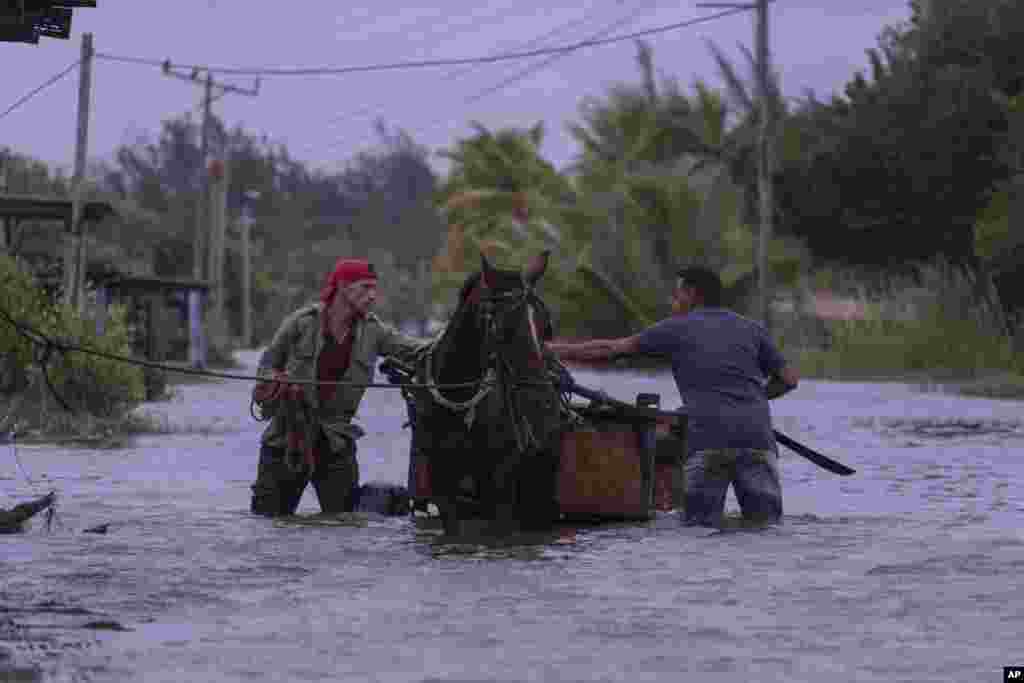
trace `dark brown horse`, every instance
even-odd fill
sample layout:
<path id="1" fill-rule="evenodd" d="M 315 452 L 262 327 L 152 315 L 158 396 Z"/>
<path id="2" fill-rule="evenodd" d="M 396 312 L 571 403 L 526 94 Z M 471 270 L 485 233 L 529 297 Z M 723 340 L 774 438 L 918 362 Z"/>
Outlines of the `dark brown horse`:
<path id="1" fill-rule="evenodd" d="M 544 251 L 522 271 L 496 269 L 483 257 L 481 270 L 468 278 L 460 291 L 458 306 L 443 334 L 433 346 L 420 369 L 419 380 L 442 387 L 418 391 L 414 449 L 429 463 L 431 496 L 441 513 L 447 533 L 455 533 L 459 520 L 468 518 L 494 520 L 502 527 L 538 528 L 552 524 L 557 514 L 555 491 L 558 457 L 559 395 L 546 369 L 542 344 L 552 333 L 550 316 L 534 289 L 546 270 L 548 253 Z M 466 384 L 456 388 L 442 386 Z"/>

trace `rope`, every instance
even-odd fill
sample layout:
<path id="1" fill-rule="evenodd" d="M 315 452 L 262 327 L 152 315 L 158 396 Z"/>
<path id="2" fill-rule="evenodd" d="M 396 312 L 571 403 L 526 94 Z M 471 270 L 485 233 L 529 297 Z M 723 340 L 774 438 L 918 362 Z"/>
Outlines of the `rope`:
<path id="1" fill-rule="evenodd" d="M 132 357 L 107 352 L 85 346 L 61 341 L 53 338 L 14 318 L 4 309 L 0 307 L 0 317 L 4 318 L 18 333 L 34 345 L 44 347 L 42 358 L 47 361 L 54 350 L 62 353 L 69 352 L 76 352 L 147 368 L 190 375 L 224 379 L 262 382 L 275 381 L 265 376 L 223 372 L 169 365 Z M 324 385 L 369 388 L 419 388 L 454 389 L 476 387 L 480 385 L 481 381 L 445 384 L 424 384 L 414 383 L 397 385 L 377 382 L 353 382 L 293 379 L 289 378 L 285 383 L 297 385 Z M 49 386 L 49 377 L 45 378 Z"/>

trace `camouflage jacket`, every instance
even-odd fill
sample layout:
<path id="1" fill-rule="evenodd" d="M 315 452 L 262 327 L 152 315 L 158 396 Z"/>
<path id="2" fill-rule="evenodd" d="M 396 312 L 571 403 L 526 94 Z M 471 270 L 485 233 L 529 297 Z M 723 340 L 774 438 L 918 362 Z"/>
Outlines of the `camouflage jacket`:
<path id="1" fill-rule="evenodd" d="M 273 370 L 286 370 L 291 380 L 316 380 L 319 358 L 325 342 L 321 316 L 323 306 L 319 303 L 304 307 L 285 318 L 260 360 L 259 375 L 270 376 Z M 355 323 L 353 345 L 350 364 L 340 381 L 364 384 L 373 380 L 377 356 L 391 356 L 409 363 L 428 342 L 416 340 L 398 332 L 371 313 Z M 363 429 L 351 423 L 366 390 L 363 386 L 338 386 L 332 399 L 321 406 L 316 384 L 307 384 L 302 386 L 305 405 L 326 435 L 332 451 L 340 451 L 346 446 L 345 439 L 357 439 L 364 435 Z M 262 443 L 272 447 L 285 447 L 287 436 L 284 416 L 274 416 L 262 434 Z"/>

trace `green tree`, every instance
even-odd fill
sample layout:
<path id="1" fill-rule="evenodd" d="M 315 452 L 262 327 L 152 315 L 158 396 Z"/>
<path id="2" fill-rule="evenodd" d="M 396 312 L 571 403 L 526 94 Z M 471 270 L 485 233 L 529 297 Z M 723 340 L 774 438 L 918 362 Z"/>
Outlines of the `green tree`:
<path id="1" fill-rule="evenodd" d="M 1008 107 L 1002 88 L 1009 81 L 986 60 L 946 46 L 984 45 L 986 32 L 997 29 L 992 17 L 1006 10 L 1005 3 L 934 3 L 942 12 L 925 21 L 916 8 L 910 25 L 886 29 L 877 49 L 869 51 L 871 78 L 859 73 L 846 85 L 844 96 L 807 110 L 803 121 L 818 129 L 805 157 L 782 167 L 777 184 L 783 224 L 805 240 L 818 258 L 883 267 L 893 263 L 927 261 L 939 256 L 975 270 L 981 265 L 975 250 L 975 222 L 980 210 L 989 205 L 996 187 L 1008 177 L 1007 151 Z"/>
<path id="2" fill-rule="evenodd" d="M 692 97 L 687 95 L 676 79 L 664 79 L 659 87 L 655 78 L 651 50 L 641 42 L 638 59 L 642 83 L 615 86 L 605 100 L 587 100 L 583 108 L 583 121 L 570 129 L 583 148 L 577 168 L 580 194 L 598 202 L 611 196 L 622 213 L 622 227 L 600 243 L 614 245 L 597 259 L 608 264 L 623 264 L 611 273 L 617 284 L 638 293 L 642 300 L 631 307 L 644 310 L 648 319 L 663 311 L 675 269 L 681 260 L 702 263 L 721 270 L 727 283 L 740 290 L 754 273 L 754 243 L 750 223 L 757 200 L 750 198 L 756 176 L 753 169 L 757 110 L 742 79 L 719 51 L 714 52 L 732 92 L 729 99 L 697 80 Z M 770 263 L 789 282 L 804 256 L 798 242 L 780 237 L 773 242 Z M 800 138 L 787 129 L 779 150 L 788 151 Z"/>

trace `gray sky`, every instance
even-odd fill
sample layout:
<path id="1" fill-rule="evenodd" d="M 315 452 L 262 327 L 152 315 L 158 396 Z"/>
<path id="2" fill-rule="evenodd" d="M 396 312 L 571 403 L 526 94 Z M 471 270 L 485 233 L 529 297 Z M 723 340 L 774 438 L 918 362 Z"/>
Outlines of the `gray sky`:
<path id="1" fill-rule="evenodd" d="M 0 111 L 78 58 L 82 32 L 93 32 L 97 52 L 222 67 L 346 66 L 420 59 L 458 58 L 513 50 L 567 22 L 577 21 L 541 44 L 547 46 L 581 41 L 634 12 L 635 19 L 612 35 L 683 21 L 721 10 L 696 8 L 696 3 L 649 0 L 586 0 L 558 3 L 529 0 L 447 0 L 439 9 L 403 0 L 380 0 L 367 4 L 314 0 L 291 3 L 233 0 L 99 0 L 97 9 L 76 9 L 71 40 L 42 39 L 37 46 L 0 43 L 1 82 Z M 500 91 L 467 105 L 466 99 L 544 58 L 466 67 L 444 67 L 333 76 L 281 76 L 264 78 L 257 98 L 230 94 L 213 105 L 230 126 L 238 124 L 286 145 L 294 157 L 330 171 L 375 142 L 372 124 L 376 115 L 409 131 L 416 141 L 436 151 L 468 133 L 467 123 L 475 119 L 490 127 L 527 126 L 543 119 L 548 132 L 542 152 L 559 167 L 570 161 L 577 150 L 564 125 L 575 119 L 583 97 L 602 95 L 616 81 L 638 82 L 635 43 L 629 42 L 585 48 Z M 809 87 L 825 98 L 867 63 L 866 54 L 884 25 L 905 21 L 910 16 L 906 0 L 778 0 L 771 9 L 773 59 L 788 95 L 799 96 Z M 158 68 L 97 60 L 94 67 L 89 157 L 111 159 L 117 145 L 158 131 L 161 120 L 190 110 L 197 115 L 202 88 L 163 75 Z M 0 144 L 70 169 L 74 156 L 77 86 L 76 71 L 0 121 Z M 752 44 L 754 14 L 741 14 L 650 37 L 656 69 L 689 85 L 698 77 L 716 86 L 720 82 L 704 39 L 713 40 L 742 66 L 738 43 Z M 251 87 L 252 79 L 224 77 L 225 82 Z"/>

